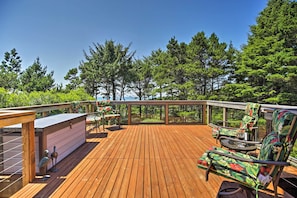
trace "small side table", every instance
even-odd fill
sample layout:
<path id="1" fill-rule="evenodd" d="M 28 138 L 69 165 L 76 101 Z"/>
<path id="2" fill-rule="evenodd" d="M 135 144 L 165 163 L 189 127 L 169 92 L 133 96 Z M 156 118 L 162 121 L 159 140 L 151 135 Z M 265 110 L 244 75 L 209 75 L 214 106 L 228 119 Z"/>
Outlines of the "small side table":
<path id="1" fill-rule="evenodd" d="M 256 144 L 252 144 L 236 141 L 228 139 L 223 139 L 219 142 L 221 142 L 221 145 L 231 150 L 234 150 L 240 152 L 246 153 L 251 151 L 255 151 L 257 149 L 257 145 Z"/>

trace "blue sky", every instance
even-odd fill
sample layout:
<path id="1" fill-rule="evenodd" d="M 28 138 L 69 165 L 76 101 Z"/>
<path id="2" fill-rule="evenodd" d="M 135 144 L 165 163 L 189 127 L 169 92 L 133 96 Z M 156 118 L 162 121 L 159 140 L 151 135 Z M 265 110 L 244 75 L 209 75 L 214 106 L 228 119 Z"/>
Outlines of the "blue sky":
<path id="1" fill-rule="evenodd" d="M 95 43 L 103 44 L 108 39 L 127 46 L 131 43 L 131 51 L 136 51 L 136 58 L 141 58 L 150 55 L 152 51 L 159 49 L 165 50 L 169 40 L 174 37 L 180 42 L 189 43 L 194 35 L 203 30 L 208 37 L 212 33 L 216 34 L 221 42 L 232 43 L 239 50 L 241 45 L 246 44 L 250 25 L 256 24 L 256 18 L 267 5 L 267 0 L 145 0 L 38 0 L 0 0 L 0 61 L 3 61 L 4 53 L 15 47 L 22 60 L 22 71 L 35 61 L 38 56 L 43 67 L 47 66 L 48 73 L 53 70 L 56 83 L 61 83 L 65 84 L 64 77 L 71 68 L 78 67 L 80 61 L 84 60 L 83 50 L 87 51 Z"/>

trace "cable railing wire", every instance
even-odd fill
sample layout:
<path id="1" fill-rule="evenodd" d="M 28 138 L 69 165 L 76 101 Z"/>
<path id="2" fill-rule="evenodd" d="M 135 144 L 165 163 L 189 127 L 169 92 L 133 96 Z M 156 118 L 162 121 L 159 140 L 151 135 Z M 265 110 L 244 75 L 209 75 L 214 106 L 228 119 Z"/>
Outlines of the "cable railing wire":
<path id="1" fill-rule="evenodd" d="M 7 162 L 16 157 L 20 155 L 22 156 L 23 152 L 19 153 L 18 153 L 8 158 L 3 159 L 0 163 L 0 165 L 5 163 L 6 162 Z M 0 172 L 1 174 L 1 170 Z"/>
<path id="2" fill-rule="evenodd" d="M 18 136 L 13 135 L 13 132 L 5 132 L 2 130 L 0 130 L 0 169 L 0 183 L 2 187 L 1 186 L 0 193 L 1 193 L 15 185 L 19 185 L 19 183 L 23 178 L 22 172 L 23 170 L 23 159 L 22 157 L 24 152 L 22 148 L 23 146 L 22 139 L 22 135 L 16 135 Z M 18 160 L 16 161 L 12 161 L 16 159 Z M 8 139 L 8 138 L 12 138 L 13 139 Z"/>
<path id="3" fill-rule="evenodd" d="M 17 145 L 16 146 L 9 149 L 3 150 L 4 151 L 0 152 L 0 156 L 1 155 L 10 151 L 15 152 L 19 152 L 17 151 L 13 151 L 13 150 L 18 148 L 22 148 L 23 145 L 21 144 Z"/>
<path id="4" fill-rule="evenodd" d="M 23 176 L 21 176 L 15 180 L 2 189 L 1 188 L 0 192 L 2 192 L 14 185 L 19 181 L 23 179 Z M 22 167 L 21 169 L 16 171 L 17 172 L 18 171 L 22 171 Z"/>
<path id="5" fill-rule="evenodd" d="M 5 145 L 13 142 L 17 140 L 22 140 L 22 136 L 18 136 L 20 137 L 17 137 L 11 140 L 1 143 L 0 146 L 4 146 Z"/>
<path id="6" fill-rule="evenodd" d="M 19 161 L 15 163 L 10 166 L 4 168 L 0 173 L 0 174 L 4 174 L 9 170 L 10 170 L 14 167 L 16 167 L 16 165 L 21 164 L 22 164 L 23 160 Z"/>
<path id="7" fill-rule="evenodd" d="M 15 175 L 19 172 L 20 172 L 24 169 L 21 167 L 22 168 L 18 169 L 12 173 L 8 175 L 7 176 L 6 174 L 4 179 L 0 179 L 0 184 L 2 181 L 2 183 L 7 180 L 9 179 L 7 178 L 10 178 Z M 18 175 L 20 175 L 19 173 Z"/>

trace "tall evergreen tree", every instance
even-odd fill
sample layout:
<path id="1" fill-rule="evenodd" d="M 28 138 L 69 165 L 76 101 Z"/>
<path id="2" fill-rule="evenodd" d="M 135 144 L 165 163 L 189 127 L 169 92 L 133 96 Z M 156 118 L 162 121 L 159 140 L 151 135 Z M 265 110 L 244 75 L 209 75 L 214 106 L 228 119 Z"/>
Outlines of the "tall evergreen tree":
<path id="1" fill-rule="evenodd" d="M 54 82 L 55 82 L 53 78 L 54 70 L 49 73 L 47 73 L 47 66 L 43 67 L 40 62 L 39 58 L 37 58 L 31 66 L 30 66 L 21 74 L 20 79 L 21 83 L 20 88 L 23 91 L 31 92 L 34 91 L 45 91 L 49 90 L 54 87 Z"/>
<path id="2" fill-rule="evenodd" d="M 151 62 L 150 58 L 149 57 L 142 60 L 137 60 L 133 62 L 133 66 L 131 72 L 131 82 L 130 86 L 132 91 L 135 93 L 139 100 L 146 100 L 150 98 L 151 96 L 151 92 L 153 87 L 152 84 L 152 71 L 150 62 Z"/>
<path id="3" fill-rule="evenodd" d="M 111 96 L 114 101 L 116 98 L 118 88 L 122 94 L 123 93 L 128 81 L 127 75 L 132 63 L 132 59 L 135 53 L 136 52 L 129 52 L 130 46 L 125 47 L 121 44 L 115 44 L 115 42 L 111 40 L 106 41 L 104 45 L 98 43 L 94 43 L 94 48 L 90 47 L 89 49 L 90 53 L 88 55 L 84 50 L 84 53 L 86 60 L 79 66 L 81 79 L 89 93 L 96 97 L 101 90 L 101 95 L 103 95 L 106 99 L 110 99 Z"/>
<path id="4" fill-rule="evenodd" d="M 22 61 L 15 48 L 14 48 L 9 52 L 5 52 L 4 56 L 4 60 L 2 62 L 0 66 L 0 87 L 13 91 L 17 89 L 19 85 L 19 77 L 21 70 L 21 63 Z"/>
<path id="5" fill-rule="evenodd" d="M 198 32 L 192 39 L 187 48 L 187 63 L 185 67 L 189 76 L 191 83 L 192 89 L 190 93 L 192 99 L 208 99 L 206 98 L 219 99 L 217 94 L 221 88 L 228 80 L 229 73 L 228 72 L 232 71 L 232 67 L 235 63 L 234 60 L 236 51 L 230 43 L 229 46 L 224 42 L 220 42 L 219 39 L 215 33 L 212 33 L 208 39 L 204 32 Z"/>
<path id="6" fill-rule="evenodd" d="M 70 81 L 69 84 L 66 85 L 66 89 L 68 90 L 72 90 L 77 89 L 80 85 L 80 79 L 78 75 L 78 70 L 77 68 L 73 68 L 69 70 L 64 78 L 66 80 Z"/>
<path id="7" fill-rule="evenodd" d="M 215 90 L 219 90 L 221 87 L 227 75 L 227 68 L 230 66 L 228 61 L 230 57 L 228 57 L 227 44 L 223 42 L 224 43 L 219 43 L 219 38 L 213 33 L 212 33 L 208 40 L 208 54 L 209 56 L 207 62 L 207 71 L 209 79 L 208 80 L 208 90 L 209 94 L 207 95 L 211 95 L 213 94 Z M 232 58 L 232 54 L 230 54 L 231 56 Z"/>
<path id="8" fill-rule="evenodd" d="M 102 60 L 103 52 L 102 46 L 94 44 L 94 49 L 90 47 L 89 48 L 90 54 L 88 55 L 84 50 L 84 54 L 86 61 L 82 61 L 79 67 L 80 73 L 80 78 L 85 89 L 87 93 L 88 93 L 97 99 L 98 94 L 100 93 L 101 81 L 102 76 L 104 76 L 104 70 L 103 65 L 101 61 Z"/>
<path id="9" fill-rule="evenodd" d="M 198 95 L 204 95 L 205 97 L 207 90 L 207 79 L 208 77 L 206 67 L 207 69 L 206 61 L 208 57 L 208 43 L 207 38 L 204 32 L 200 32 L 193 36 L 191 41 L 187 50 L 188 57 L 189 63 L 188 61 L 189 66 L 188 67 L 187 72 L 190 76 L 190 78 L 194 87 L 193 88 L 195 94 Z"/>
<path id="10" fill-rule="evenodd" d="M 152 93 L 152 95 L 159 95 L 158 98 L 163 99 L 163 95 L 166 95 L 168 87 L 173 80 L 172 77 L 169 65 L 171 64 L 169 63 L 168 62 L 168 54 L 160 49 L 157 50 L 152 52 L 150 57 L 152 65 L 153 80 L 156 87 L 155 88 Z"/>
<path id="11" fill-rule="evenodd" d="M 266 8 L 258 16 L 256 25 L 251 26 L 247 44 L 242 49 L 242 53 L 238 62 L 238 67 L 236 73 L 236 79 L 237 83 L 246 84 L 245 88 L 250 90 L 245 90 L 252 94 L 247 99 L 256 101 L 283 104 L 297 104 L 297 83 L 296 79 L 297 71 L 297 2 L 288 0 L 269 0 Z"/>
<path id="12" fill-rule="evenodd" d="M 116 81 L 118 81 L 119 88 L 120 94 L 119 100 L 124 100 L 125 93 L 126 89 L 130 86 L 127 86 L 131 83 L 132 73 L 133 63 L 132 58 L 134 57 L 135 51 L 133 52 L 129 52 L 131 45 L 131 44 L 127 47 L 122 46 L 124 45 L 119 45 L 117 46 L 119 55 L 120 56 L 119 67 Z M 115 98 L 115 94 L 117 93 L 113 92 L 113 95 L 114 101 L 116 97 Z"/>
<path id="13" fill-rule="evenodd" d="M 171 65 L 168 65 L 170 73 L 172 77 L 172 83 L 169 84 L 168 89 L 169 92 L 168 95 L 171 95 L 171 99 L 178 99 L 183 100 L 187 99 L 188 95 L 187 94 L 187 90 L 188 90 L 186 85 L 188 80 L 184 66 L 186 62 L 186 53 L 187 45 L 184 43 L 178 43 L 174 36 L 173 39 L 172 37 L 167 45 L 168 61 Z"/>

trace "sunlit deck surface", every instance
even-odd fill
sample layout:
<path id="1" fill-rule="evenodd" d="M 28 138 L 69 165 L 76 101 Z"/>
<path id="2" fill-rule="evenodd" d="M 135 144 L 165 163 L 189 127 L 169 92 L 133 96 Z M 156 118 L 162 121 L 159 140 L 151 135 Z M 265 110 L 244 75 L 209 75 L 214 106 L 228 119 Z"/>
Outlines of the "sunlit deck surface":
<path id="1" fill-rule="evenodd" d="M 58 171 L 51 174 L 51 178 L 46 181 L 42 181 L 39 177 L 34 181 L 17 192 L 13 197 L 106 197 L 201 197 L 203 198 L 216 197 L 217 192 L 224 178 L 211 174 L 208 182 L 205 181 L 205 171 L 196 167 L 197 158 L 213 145 L 216 145 L 216 141 L 211 136 L 211 131 L 210 127 L 203 125 L 131 125 L 129 126 L 124 126 L 119 130 L 106 130 L 106 134 L 102 132 L 98 133 L 93 132 L 89 135 L 86 143 L 57 165 Z M 289 174 L 297 175 L 296 169 L 288 166 L 285 170 Z M 282 194 L 282 188 L 278 191 Z"/>

